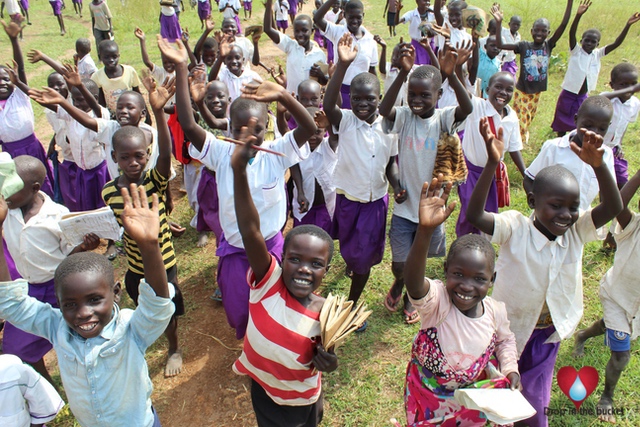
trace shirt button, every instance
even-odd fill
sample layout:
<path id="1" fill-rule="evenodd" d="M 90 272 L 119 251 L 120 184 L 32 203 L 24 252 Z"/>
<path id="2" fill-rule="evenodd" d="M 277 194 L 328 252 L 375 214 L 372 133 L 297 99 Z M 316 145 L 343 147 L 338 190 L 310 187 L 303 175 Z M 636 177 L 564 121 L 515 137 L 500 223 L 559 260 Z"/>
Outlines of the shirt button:
<path id="1" fill-rule="evenodd" d="M 94 389 L 92 392 L 92 393 L 94 396 L 96 392 L 95 391 Z"/>
<path id="2" fill-rule="evenodd" d="M 98 413 L 97 418 L 101 418 L 101 415 L 99 414 Z"/>

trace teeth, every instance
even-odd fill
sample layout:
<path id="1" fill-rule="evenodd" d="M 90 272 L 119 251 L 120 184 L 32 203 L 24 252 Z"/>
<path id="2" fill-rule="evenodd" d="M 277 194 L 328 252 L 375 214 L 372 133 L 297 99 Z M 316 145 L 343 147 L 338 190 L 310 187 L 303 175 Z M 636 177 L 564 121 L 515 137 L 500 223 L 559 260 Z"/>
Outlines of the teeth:
<path id="1" fill-rule="evenodd" d="M 568 227 L 569 224 L 568 223 L 564 223 L 554 222 L 555 225 L 559 227 Z"/>
<path id="2" fill-rule="evenodd" d="M 94 329 L 97 325 L 97 322 L 93 322 L 88 324 L 78 325 L 79 328 L 84 331 L 90 331 Z"/>
<path id="3" fill-rule="evenodd" d="M 311 281 L 302 279 L 293 279 L 294 283 L 295 283 L 302 286 L 306 286 L 311 284 Z"/>
<path id="4" fill-rule="evenodd" d="M 460 299 L 467 300 L 472 300 L 473 298 L 473 296 L 467 296 L 457 293 L 456 294 Z"/>

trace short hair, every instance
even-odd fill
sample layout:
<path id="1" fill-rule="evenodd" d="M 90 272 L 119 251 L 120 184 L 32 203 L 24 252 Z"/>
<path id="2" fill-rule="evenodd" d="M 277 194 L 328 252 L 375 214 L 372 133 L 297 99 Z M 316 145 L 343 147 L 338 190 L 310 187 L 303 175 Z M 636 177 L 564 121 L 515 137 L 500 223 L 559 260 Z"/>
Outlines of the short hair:
<path id="1" fill-rule="evenodd" d="M 513 15 L 513 17 L 512 15 L 509 22 L 513 21 L 517 21 L 521 23 L 522 23 L 522 19 L 521 16 L 517 15 Z"/>
<path id="2" fill-rule="evenodd" d="M 489 20 L 487 24 L 487 29 L 493 25 L 497 32 L 497 23 L 495 19 L 496 18 L 493 18 Z"/>
<path id="3" fill-rule="evenodd" d="M 115 41 L 111 40 L 104 40 L 99 43 L 98 48 L 98 56 L 100 56 L 101 52 L 105 49 L 116 49 L 118 52 L 119 50 L 118 44 Z"/>
<path id="4" fill-rule="evenodd" d="M 88 38 L 80 38 L 76 40 L 76 44 L 75 45 L 76 51 L 90 52 L 91 50 L 91 44 Z"/>
<path id="5" fill-rule="evenodd" d="M 344 7 L 345 15 L 349 12 L 355 10 L 360 10 L 364 11 L 364 7 L 363 3 L 359 0 L 351 0 L 346 3 Z"/>
<path id="6" fill-rule="evenodd" d="M 533 23 L 532 28 L 536 26 L 537 25 L 544 25 L 548 28 L 550 28 L 550 23 L 548 19 L 546 18 L 539 18 Z"/>
<path id="7" fill-rule="evenodd" d="M 207 37 L 204 42 L 203 47 L 203 49 L 209 49 L 216 50 L 217 52 L 218 47 L 218 43 L 216 39 L 212 37 Z"/>
<path id="8" fill-rule="evenodd" d="M 351 83 L 351 87 L 357 86 L 372 85 L 377 91 L 379 95 L 380 92 L 380 83 L 377 76 L 368 72 L 362 72 L 354 77 Z"/>
<path id="9" fill-rule="evenodd" d="M 139 104 L 139 105 L 142 109 L 146 109 L 146 104 L 144 98 L 141 93 L 132 90 L 128 90 L 123 92 L 119 95 L 118 100 L 118 102 L 120 98 L 124 96 L 133 96 Z M 116 104 L 117 106 L 117 102 L 116 100 Z"/>
<path id="10" fill-rule="evenodd" d="M 313 21 L 312 19 L 309 15 L 303 14 L 299 14 L 301 15 L 297 15 L 294 20 L 294 24 L 295 26 L 295 22 L 300 22 L 304 21 L 308 23 L 311 27 L 312 29 L 313 25 Z"/>
<path id="11" fill-rule="evenodd" d="M 421 65 L 414 70 L 409 77 L 409 80 L 415 79 L 424 80 L 429 80 L 433 81 L 433 84 L 437 86 L 438 90 L 442 85 L 442 77 L 440 71 L 435 67 L 431 65 Z"/>
<path id="12" fill-rule="evenodd" d="M 629 72 L 633 72 L 638 73 L 637 68 L 632 63 L 624 62 L 616 65 L 611 71 L 610 78 L 611 82 L 615 82 L 619 78 L 621 74 Z"/>
<path id="13" fill-rule="evenodd" d="M 298 87 L 297 88 L 298 94 L 300 91 L 309 90 L 314 90 L 320 92 L 321 92 L 322 88 L 322 86 L 316 80 L 312 79 L 306 79 L 299 83 Z"/>
<path id="14" fill-rule="evenodd" d="M 586 112 L 595 108 L 598 109 L 606 110 L 613 114 L 613 106 L 611 102 L 607 97 L 600 95 L 595 95 L 587 98 L 581 105 L 577 112 L 576 116 L 579 117 L 584 114 L 588 114 Z"/>
<path id="15" fill-rule="evenodd" d="M 495 267 L 495 259 L 496 255 L 495 250 L 487 238 L 477 234 L 466 234 L 455 240 L 452 244 L 447 255 L 446 262 L 449 263 L 455 254 L 465 249 L 470 250 L 477 250 L 483 253 L 491 264 L 491 270 L 493 271 Z"/>
<path id="16" fill-rule="evenodd" d="M 89 78 L 84 78 L 83 77 L 82 82 L 85 87 L 93 96 L 97 98 L 99 95 L 99 89 L 97 85 L 94 81 Z"/>
<path id="17" fill-rule="evenodd" d="M 584 37 L 587 33 L 591 33 L 595 34 L 598 37 L 599 41 L 602 37 L 600 30 L 599 30 L 596 28 L 592 28 L 585 30 L 582 34 L 583 39 Z"/>
<path id="18" fill-rule="evenodd" d="M 25 187 L 30 184 L 37 183 L 43 184 L 47 174 L 45 166 L 38 158 L 28 155 L 21 155 L 15 157 L 13 160 L 15 164 L 17 174 L 21 178 L 25 185 Z"/>
<path id="19" fill-rule="evenodd" d="M 334 244 L 333 240 L 329 234 L 325 230 L 315 225 L 309 224 L 305 224 L 292 228 L 286 235 L 284 241 L 283 249 L 283 253 L 285 253 L 293 237 L 300 235 L 309 235 L 317 237 L 324 241 L 327 244 L 329 252 L 328 262 L 330 265 L 334 252 Z"/>
<path id="20" fill-rule="evenodd" d="M 511 77 L 515 85 L 515 79 L 511 73 L 506 71 L 501 71 L 494 73 L 490 78 L 488 82 L 488 86 L 491 86 L 496 79 L 500 77 L 507 76 Z"/>
<path id="21" fill-rule="evenodd" d="M 233 119 L 238 113 L 248 111 L 254 111 L 263 114 L 263 116 L 266 120 L 267 111 L 266 104 L 258 102 L 254 100 L 240 97 L 235 99 L 231 104 L 229 111 L 230 120 L 233 121 Z"/>
<path id="22" fill-rule="evenodd" d="M 559 165 L 552 165 L 542 169 L 535 177 L 532 188 L 532 193 L 535 195 L 554 189 L 557 183 L 567 180 L 574 182 L 577 187 L 579 188 L 578 182 L 574 174 L 567 169 Z"/>
<path id="23" fill-rule="evenodd" d="M 56 269 L 54 275 L 54 288 L 57 295 L 66 278 L 72 274 L 94 272 L 105 278 L 108 283 L 115 285 L 114 274 L 114 270 L 112 264 L 104 255 L 93 252 L 82 252 L 68 256 L 62 261 Z"/>
<path id="24" fill-rule="evenodd" d="M 47 85 L 51 84 L 50 83 L 50 79 L 54 77 L 58 77 L 58 76 L 64 80 L 64 77 L 59 73 L 55 71 L 51 73 L 50 73 L 47 78 Z M 66 81 L 65 82 L 66 84 Z"/>
<path id="25" fill-rule="evenodd" d="M 128 125 L 122 127 L 116 131 L 113 135 L 112 139 L 112 143 L 113 151 L 117 151 L 121 141 L 129 139 L 137 139 L 142 141 L 146 143 L 146 138 L 144 132 L 137 126 Z"/>

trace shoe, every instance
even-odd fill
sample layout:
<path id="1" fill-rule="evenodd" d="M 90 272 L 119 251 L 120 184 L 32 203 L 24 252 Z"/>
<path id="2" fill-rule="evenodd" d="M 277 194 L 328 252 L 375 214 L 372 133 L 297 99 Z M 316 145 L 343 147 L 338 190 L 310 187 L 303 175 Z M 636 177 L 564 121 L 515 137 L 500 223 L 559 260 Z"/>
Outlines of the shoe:
<path id="1" fill-rule="evenodd" d="M 410 324 L 408 325 L 414 324 L 420 321 L 420 316 L 416 309 L 410 312 L 405 309 L 404 311 L 403 309 L 405 323 Z"/>
<path id="2" fill-rule="evenodd" d="M 214 292 L 210 297 L 211 300 L 219 302 L 222 302 L 222 294 L 219 288 L 216 288 L 216 290 Z"/>
<path id="3" fill-rule="evenodd" d="M 391 291 L 390 289 L 385 298 L 384 303 L 385 308 L 391 313 L 395 313 L 398 309 L 398 305 L 400 301 L 402 298 L 402 293 L 401 293 L 395 298 L 394 299 L 391 295 Z"/>
<path id="4" fill-rule="evenodd" d="M 368 320 L 364 320 L 366 321 L 355 330 L 355 333 L 361 333 L 365 332 L 368 326 Z"/>

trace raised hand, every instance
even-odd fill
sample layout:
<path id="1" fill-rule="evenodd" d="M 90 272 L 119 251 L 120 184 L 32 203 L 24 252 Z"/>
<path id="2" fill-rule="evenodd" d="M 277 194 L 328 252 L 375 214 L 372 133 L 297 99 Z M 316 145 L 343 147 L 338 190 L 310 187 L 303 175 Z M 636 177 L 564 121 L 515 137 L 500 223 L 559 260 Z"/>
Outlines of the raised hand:
<path id="1" fill-rule="evenodd" d="M 203 101 L 206 94 L 207 76 L 206 72 L 204 67 L 196 66 L 192 71 L 189 78 L 190 94 L 193 101 L 197 104 L 201 103 Z"/>
<path id="2" fill-rule="evenodd" d="M 499 25 L 503 20 L 503 13 L 501 10 L 499 3 L 494 3 L 491 8 L 490 12 L 493 16 L 495 18 L 496 22 Z"/>
<path id="3" fill-rule="evenodd" d="M 627 22 L 627 25 L 631 26 L 639 21 L 640 21 L 640 12 L 637 12 L 632 15 L 631 16 Z"/>
<path id="4" fill-rule="evenodd" d="M 459 65 L 466 63 L 472 54 L 474 46 L 474 42 L 469 40 L 470 41 L 463 41 L 456 44 L 456 49 L 458 56 L 456 64 Z"/>
<path id="5" fill-rule="evenodd" d="M 205 22 L 205 30 L 206 32 L 210 32 L 214 30 L 215 24 L 211 17 L 212 16 L 208 16 Z"/>
<path id="6" fill-rule="evenodd" d="M 431 30 L 436 34 L 440 35 L 446 39 L 450 39 L 451 35 L 451 33 L 449 28 L 444 26 L 440 26 L 434 23 L 431 23 Z"/>
<path id="7" fill-rule="evenodd" d="M 249 83 L 245 83 L 242 88 L 242 97 L 255 100 L 259 102 L 268 102 L 279 101 L 282 94 L 286 92 L 286 89 L 280 85 L 276 83 L 268 81 L 258 82 L 255 80 Z"/>
<path id="8" fill-rule="evenodd" d="M 15 85 L 18 83 L 18 66 L 15 60 L 11 60 L 13 61 L 10 63 L 6 63 L 5 66 L 5 71 L 8 73 L 11 83 Z"/>
<path id="9" fill-rule="evenodd" d="M 29 94 L 30 98 L 41 104 L 50 105 L 57 105 L 65 101 L 65 98 L 52 88 L 47 87 L 43 87 L 43 90 L 31 89 L 29 90 Z"/>
<path id="10" fill-rule="evenodd" d="M 134 29 L 134 35 L 141 41 L 145 41 L 146 39 L 145 33 L 139 27 L 136 27 L 135 31 Z"/>
<path id="11" fill-rule="evenodd" d="M 489 122 L 489 118 L 485 117 L 480 119 L 479 128 L 481 134 L 485 142 L 489 161 L 497 163 L 501 160 L 504 150 L 503 133 L 503 129 L 501 126 L 498 130 L 498 134 L 496 135 L 492 132 L 491 127 Z"/>
<path id="12" fill-rule="evenodd" d="M 175 64 L 188 63 L 189 61 L 189 56 L 187 50 L 181 40 L 177 40 L 175 44 L 170 43 L 168 40 L 164 39 L 159 35 L 157 35 L 157 43 L 159 48 L 161 52 L 166 58 L 166 59 Z"/>
<path id="13" fill-rule="evenodd" d="M 82 85 L 82 80 L 75 65 L 67 64 L 63 64 L 64 71 L 62 74 L 68 86 L 78 87 Z"/>
<path id="14" fill-rule="evenodd" d="M 6 33 L 9 37 L 9 38 L 13 39 L 17 38 L 21 31 L 23 30 L 24 26 L 22 26 L 14 22 L 10 22 L 8 25 L 5 21 L 0 21 Z"/>
<path id="15" fill-rule="evenodd" d="M 349 64 L 356 58 L 358 51 L 358 46 L 353 44 L 353 39 L 349 32 L 346 32 L 340 39 L 338 43 L 338 53 L 339 61 L 344 63 Z"/>
<path id="16" fill-rule="evenodd" d="M 430 229 L 434 229 L 444 222 L 451 214 L 454 210 L 456 205 L 455 201 L 448 203 L 448 199 L 452 187 L 452 183 L 447 183 L 443 190 L 444 178 L 443 174 L 439 174 L 437 178 L 432 179 L 431 183 L 425 182 L 423 185 L 419 205 L 419 226 Z M 439 193 L 442 189 L 442 194 Z"/>
<path id="17" fill-rule="evenodd" d="M 379 45 L 386 48 L 387 45 L 383 38 L 379 35 L 374 35 L 374 39 L 378 45 Z"/>
<path id="18" fill-rule="evenodd" d="M 260 29 L 253 32 L 251 36 L 253 45 L 254 44 L 257 44 L 259 41 L 263 32 L 263 30 L 261 26 Z"/>
<path id="19" fill-rule="evenodd" d="M 268 70 L 270 74 L 278 85 L 279 85 L 286 88 L 287 84 L 287 77 L 281 65 L 278 65 L 278 70 L 277 74 L 276 71 L 274 67 Z"/>
<path id="20" fill-rule="evenodd" d="M 149 102 L 153 110 L 162 110 L 168 101 L 175 93 L 175 77 L 165 79 L 161 86 L 157 86 L 154 78 L 146 69 L 143 78 L 143 84 L 148 92 Z"/>
<path id="21" fill-rule="evenodd" d="M 441 72 L 443 76 L 448 77 L 452 75 L 454 71 L 457 64 L 458 52 L 452 47 L 447 43 L 444 49 L 438 52 L 438 58 L 440 65 Z"/>
<path id="22" fill-rule="evenodd" d="M 399 66 L 402 70 L 406 72 L 410 72 L 415 62 L 415 50 L 413 46 L 407 43 L 403 43 L 400 49 L 399 62 Z"/>
<path id="23" fill-rule="evenodd" d="M 27 56 L 29 62 L 32 63 L 36 63 L 42 60 L 42 52 L 38 50 L 34 49 L 32 49 L 32 50 L 28 52 L 26 56 Z"/>
<path id="24" fill-rule="evenodd" d="M 583 128 L 578 131 L 583 133 L 582 145 L 581 147 L 572 141 L 570 145 L 573 152 L 579 156 L 581 160 L 594 168 L 601 166 L 603 162 L 604 148 L 602 148 L 603 141 L 603 137 L 593 132 Z"/>
<path id="25" fill-rule="evenodd" d="M 121 215 L 124 228 L 128 235 L 139 245 L 146 243 L 158 242 L 159 229 L 158 196 L 155 192 L 152 196 L 152 206 L 150 209 L 145 189 L 142 185 L 138 187 L 134 184 L 130 184 L 130 190 L 125 187 L 121 188 L 121 194 L 123 198 L 124 208 Z"/>
<path id="26" fill-rule="evenodd" d="M 328 129 L 330 125 L 329 119 L 328 118 L 323 110 L 318 110 L 314 115 L 314 120 L 318 128 Z"/>
<path id="27" fill-rule="evenodd" d="M 188 28 L 186 27 L 185 26 L 182 30 L 181 41 L 182 39 L 183 44 L 187 44 L 190 38 L 190 34 Z"/>
<path id="28" fill-rule="evenodd" d="M 588 10 L 592 3 L 591 0 L 581 0 L 576 13 L 577 16 L 581 16 L 582 15 Z"/>
<path id="29" fill-rule="evenodd" d="M 221 38 L 220 42 L 219 43 L 219 52 L 221 57 L 224 58 L 229 55 L 230 52 L 233 47 L 233 42 L 235 41 L 235 37 L 230 35 L 229 35 L 224 34 Z"/>

